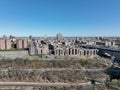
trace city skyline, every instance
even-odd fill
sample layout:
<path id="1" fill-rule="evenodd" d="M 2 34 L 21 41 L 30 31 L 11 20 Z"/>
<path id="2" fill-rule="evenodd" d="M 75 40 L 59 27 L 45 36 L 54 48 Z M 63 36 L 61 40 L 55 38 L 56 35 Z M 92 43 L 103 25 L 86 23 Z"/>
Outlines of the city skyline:
<path id="1" fill-rule="evenodd" d="M 50 0 L 33 0 L 29 0 L 29 2 L 26 0 L 1 0 L 0 3 L 0 32 L 1 30 L 0 37 L 7 34 L 7 36 L 11 35 L 16 36 L 30 36 L 28 35 L 37 36 L 46 36 L 44 35 L 51 36 L 56 36 L 56 34 L 60 32 L 61 33 L 65 36 L 119 36 L 120 34 L 120 11 L 119 13 L 120 7 L 119 5 L 120 1 L 118 0 L 98 0 L 100 1 L 92 0 L 83 0 L 85 1 L 79 0 Z"/>

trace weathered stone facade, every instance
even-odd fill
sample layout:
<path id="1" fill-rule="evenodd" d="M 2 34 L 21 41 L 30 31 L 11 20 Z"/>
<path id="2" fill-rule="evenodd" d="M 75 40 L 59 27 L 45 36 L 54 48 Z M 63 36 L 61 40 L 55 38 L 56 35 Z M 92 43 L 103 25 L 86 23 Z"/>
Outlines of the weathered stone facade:
<path id="1" fill-rule="evenodd" d="M 57 48 L 53 51 L 55 52 L 55 56 L 93 56 L 97 54 L 98 50 L 96 49 L 87 49 L 73 48 Z"/>
<path id="2" fill-rule="evenodd" d="M 45 55 L 49 53 L 48 45 L 47 44 L 43 44 L 34 42 L 30 42 L 29 47 L 29 54 L 32 55 Z"/>
<path id="3" fill-rule="evenodd" d="M 35 49 L 36 47 L 35 43 L 31 42 L 30 44 L 29 42 L 29 54 L 31 55 L 35 55 L 36 53 Z"/>

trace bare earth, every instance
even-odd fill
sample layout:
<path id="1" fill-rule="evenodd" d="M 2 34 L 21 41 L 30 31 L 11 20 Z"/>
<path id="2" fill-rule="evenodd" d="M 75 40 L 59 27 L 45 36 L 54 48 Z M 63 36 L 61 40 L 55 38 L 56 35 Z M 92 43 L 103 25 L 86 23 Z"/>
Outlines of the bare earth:
<path id="1" fill-rule="evenodd" d="M 44 83 L 30 82 L 0 82 L 0 86 L 72 86 L 85 85 L 90 85 L 91 83 L 90 82 L 82 83 L 71 83 L 73 84 L 69 83 L 56 83 L 58 82 L 54 83 Z"/>

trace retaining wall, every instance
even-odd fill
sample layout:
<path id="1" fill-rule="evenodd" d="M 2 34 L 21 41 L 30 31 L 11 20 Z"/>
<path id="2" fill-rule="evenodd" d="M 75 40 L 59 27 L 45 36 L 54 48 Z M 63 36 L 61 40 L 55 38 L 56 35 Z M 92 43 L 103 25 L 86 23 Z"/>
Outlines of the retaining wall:
<path id="1" fill-rule="evenodd" d="M 24 51 L 0 51 L 0 59 L 7 59 L 8 58 L 13 59 L 20 58 L 24 58 L 28 56 L 28 51 L 26 50 L 22 50 Z"/>

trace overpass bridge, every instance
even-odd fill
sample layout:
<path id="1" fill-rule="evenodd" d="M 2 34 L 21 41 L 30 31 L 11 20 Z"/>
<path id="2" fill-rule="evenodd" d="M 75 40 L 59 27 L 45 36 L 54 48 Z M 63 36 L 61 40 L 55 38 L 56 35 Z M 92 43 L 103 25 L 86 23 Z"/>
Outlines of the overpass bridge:
<path id="1" fill-rule="evenodd" d="M 109 58 L 114 57 L 115 60 L 120 62 L 120 50 L 115 48 L 110 48 L 101 46 L 91 45 L 79 45 L 80 47 L 92 49 L 98 49 L 99 50 L 97 54 L 101 56 L 108 56 L 111 57 Z"/>

